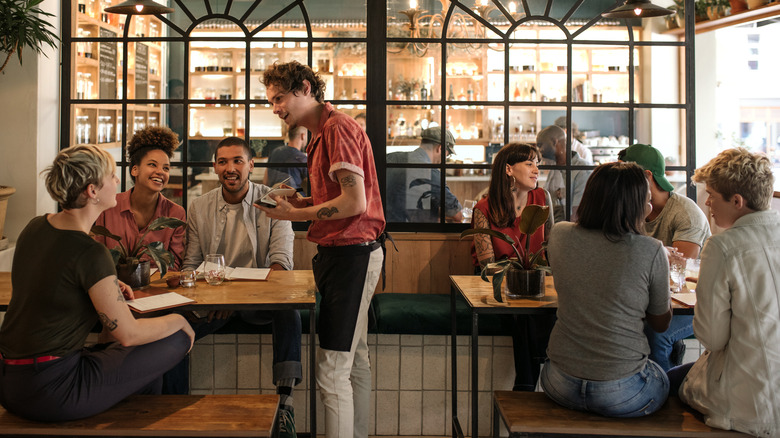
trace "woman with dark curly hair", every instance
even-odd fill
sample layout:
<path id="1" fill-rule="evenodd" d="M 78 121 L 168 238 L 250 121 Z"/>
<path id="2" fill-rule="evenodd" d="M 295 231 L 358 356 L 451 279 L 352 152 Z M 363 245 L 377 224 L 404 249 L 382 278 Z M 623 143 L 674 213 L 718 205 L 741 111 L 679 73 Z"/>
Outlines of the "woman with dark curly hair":
<path id="1" fill-rule="evenodd" d="M 131 176 L 135 184 L 133 188 L 116 196 L 117 205 L 101 214 L 96 223 L 105 227 L 114 234 L 121 237 L 123 245 L 128 248 L 134 247 L 149 225 L 155 219 L 163 216 L 186 220 L 184 208 L 169 200 L 161 193 L 168 183 L 170 170 L 170 159 L 179 143 L 178 136 L 167 127 L 148 127 L 135 133 L 128 143 L 127 152 Z M 171 269 L 178 270 L 182 263 L 184 252 L 184 226 L 174 229 L 166 228 L 148 233 L 144 239 L 146 243 L 159 241 L 173 254 L 174 258 Z M 102 236 L 95 236 L 96 240 L 110 247 L 115 243 L 112 239 L 108 241 Z"/>

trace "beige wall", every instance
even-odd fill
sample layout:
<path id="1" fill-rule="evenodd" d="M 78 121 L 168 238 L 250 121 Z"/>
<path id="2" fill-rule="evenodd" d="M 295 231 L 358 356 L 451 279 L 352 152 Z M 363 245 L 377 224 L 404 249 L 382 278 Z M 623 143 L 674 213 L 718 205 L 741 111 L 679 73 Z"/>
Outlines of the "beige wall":
<path id="1" fill-rule="evenodd" d="M 387 280 L 386 289 L 382 290 L 381 283 L 377 286 L 376 293 L 389 292 L 401 293 L 442 294 L 450 292 L 449 275 L 470 274 L 474 272 L 470 252 L 471 238 L 460 240 L 458 234 L 428 233 L 391 233 L 399 250 L 397 252 L 388 241 L 386 267 Z M 316 252 L 316 245 L 306 240 L 305 232 L 297 232 L 294 247 L 294 259 L 295 269 L 311 269 L 311 261 Z"/>

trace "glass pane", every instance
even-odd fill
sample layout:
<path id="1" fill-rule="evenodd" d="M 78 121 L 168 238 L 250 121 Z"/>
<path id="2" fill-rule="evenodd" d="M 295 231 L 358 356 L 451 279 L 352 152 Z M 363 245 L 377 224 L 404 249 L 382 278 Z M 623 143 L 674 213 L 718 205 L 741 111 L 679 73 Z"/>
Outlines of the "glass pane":
<path id="1" fill-rule="evenodd" d="M 439 100 L 441 92 L 441 45 L 434 43 L 388 43 L 387 74 L 387 100 Z M 389 44 L 399 44 L 400 46 L 392 48 Z"/>
<path id="2" fill-rule="evenodd" d="M 441 112 L 440 107 L 433 107 L 418 105 L 406 105 L 402 106 L 391 106 L 387 108 L 388 125 L 387 152 L 409 150 L 407 146 L 419 146 L 422 131 L 430 127 L 441 125 Z"/>
<path id="3" fill-rule="evenodd" d="M 453 134 L 456 144 L 476 144 L 483 147 L 488 140 L 487 134 L 484 128 L 485 122 L 484 118 L 485 112 L 481 106 L 468 105 L 468 106 L 462 105 L 456 106 L 447 106 L 447 127 Z M 483 157 L 480 161 L 484 161 Z M 463 163 L 468 165 L 468 162 Z"/>
<path id="4" fill-rule="evenodd" d="M 683 68 L 680 64 L 684 59 L 684 48 L 678 47 L 658 46 L 654 47 L 642 47 L 639 51 L 643 60 L 653 61 L 640 64 L 648 70 L 644 76 L 640 76 L 639 68 L 637 70 L 637 86 L 641 88 L 642 101 L 661 104 L 671 104 L 684 103 L 683 91 L 681 85 Z M 640 82 L 640 77 L 645 77 L 644 82 Z"/>
<path id="5" fill-rule="evenodd" d="M 467 12 L 459 7 L 453 7 L 453 11 L 450 17 L 446 33 L 447 38 L 456 39 L 480 39 L 484 38 L 497 39 L 503 37 L 480 22 Z M 472 7 L 472 12 L 488 21 L 492 18 L 505 17 L 495 7 L 493 3 L 487 0 L 481 0 Z M 481 48 L 481 44 L 475 43 L 460 43 L 459 46 L 464 50 L 471 52 L 475 52 Z"/>
<path id="6" fill-rule="evenodd" d="M 667 164 L 677 166 L 686 164 L 686 159 L 684 133 L 684 110 L 678 109 L 652 108 L 654 109 L 641 108 L 636 110 L 635 135 L 639 143 L 650 144 L 661 151 L 666 160 Z"/>
<path id="7" fill-rule="evenodd" d="M 281 121 L 277 115 L 273 114 L 272 108 L 266 104 L 254 106 L 250 109 L 250 119 L 247 126 L 250 131 L 251 138 L 269 138 L 281 140 L 286 132 L 286 125 Z"/>
<path id="8" fill-rule="evenodd" d="M 324 50 L 318 51 L 317 70 L 322 63 L 322 69 L 333 73 L 323 78 L 329 79 L 331 83 L 326 83 L 326 93 L 333 95 L 327 99 L 348 100 L 365 100 L 367 91 L 366 76 L 367 68 L 366 63 L 367 43 L 347 42 L 334 42 L 320 46 Z"/>
<path id="9" fill-rule="evenodd" d="M 272 0 L 270 1 L 262 1 L 258 7 L 254 9 L 245 22 L 246 26 L 250 32 L 256 32 L 256 37 L 263 38 L 267 37 L 274 38 L 278 38 L 284 36 L 284 32 L 293 31 L 305 31 L 305 24 L 300 6 L 294 7 L 276 20 L 272 22 L 267 22 L 272 18 L 288 6 L 290 2 L 282 0 Z M 265 26 L 258 32 L 257 27 Z"/>
<path id="10" fill-rule="evenodd" d="M 194 199 L 205 194 L 220 186 L 217 175 L 214 173 L 212 165 L 207 167 L 190 167 L 188 172 L 192 175 L 188 177 L 188 198 L 187 202 L 189 207 Z"/>
<path id="11" fill-rule="evenodd" d="M 415 222 L 422 223 L 439 222 L 440 211 L 442 207 L 441 196 L 441 174 L 440 169 L 428 168 L 388 167 L 387 172 L 387 178 L 386 219 L 390 222 Z M 417 146 L 410 151 L 398 151 L 388 154 L 387 159 L 389 163 L 403 164 L 408 163 L 425 163 L 426 149 Z M 461 210 L 462 206 L 457 197 L 449 187 L 445 187 L 445 199 L 444 203 L 446 222 L 460 222 L 462 218 Z"/>
<path id="12" fill-rule="evenodd" d="M 581 143 L 592 154 L 594 164 L 599 164 L 616 161 L 618 152 L 636 142 L 629 142 L 628 131 L 628 110 L 622 109 L 573 109 L 571 117 L 571 136 Z M 557 120 L 566 116 L 566 111 L 542 111 L 542 124 L 546 126 L 552 123 L 560 125 L 566 125 L 565 118 L 559 121 Z M 579 148 L 576 144 L 572 148 Z"/>
<path id="13" fill-rule="evenodd" d="M 498 101 L 503 101 L 505 97 L 504 91 L 505 77 L 505 44 L 491 43 L 488 47 L 486 54 L 486 64 L 487 76 L 483 86 L 487 86 L 487 90 L 481 90 L 481 100 Z"/>
<path id="14" fill-rule="evenodd" d="M 244 105 L 234 104 L 229 104 L 209 103 L 207 104 L 191 104 L 189 114 L 189 135 L 191 139 L 220 140 L 225 137 L 234 136 L 242 137 L 245 133 Z"/>

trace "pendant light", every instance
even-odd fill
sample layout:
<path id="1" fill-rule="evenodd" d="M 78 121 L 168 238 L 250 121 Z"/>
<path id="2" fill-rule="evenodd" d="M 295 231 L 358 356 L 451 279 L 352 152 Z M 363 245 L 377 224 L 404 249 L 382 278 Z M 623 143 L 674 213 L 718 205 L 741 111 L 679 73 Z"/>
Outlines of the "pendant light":
<path id="1" fill-rule="evenodd" d="M 126 1 L 104 9 L 105 13 L 110 13 L 126 15 L 145 15 L 166 14 L 174 12 L 174 9 L 160 4 L 152 0 L 126 0 Z"/>
<path id="2" fill-rule="evenodd" d="M 655 5 L 648 0 L 626 0 L 625 4 L 622 5 L 602 14 L 602 17 L 609 18 L 644 18 L 670 15 L 674 13 L 672 10 Z"/>

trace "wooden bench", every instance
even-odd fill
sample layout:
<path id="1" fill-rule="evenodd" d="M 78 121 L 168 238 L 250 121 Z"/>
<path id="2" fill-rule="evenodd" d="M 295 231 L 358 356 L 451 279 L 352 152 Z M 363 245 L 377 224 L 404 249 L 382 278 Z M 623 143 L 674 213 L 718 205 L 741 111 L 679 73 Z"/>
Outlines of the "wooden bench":
<path id="1" fill-rule="evenodd" d="M 0 435 L 77 436 L 154 436 L 203 437 L 271 437 L 274 428 L 279 400 L 279 395 L 163 395 L 159 396 L 143 395 L 133 396 L 121 402 L 111 409 L 95 416 L 80 420 L 56 423 L 43 423 L 24 420 L 0 408 Z"/>
<path id="2" fill-rule="evenodd" d="M 499 417 L 509 432 L 510 437 L 533 436 L 610 436 L 633 437 L 722 437 L 734 438 L 748 435 L 737 432 L 711 428 L 704 423 L 700 414 L 680 401 L 679 397 L 670 397 L 666 404 L 658 411 L 647 417 L 625 419 L 611 418 L 589 413 L 571 410 L 558 405 L 541 392 L 526 392 L 496 391 L 493 398 L 494 402 L 493 437 L 499 437 Z"/>

